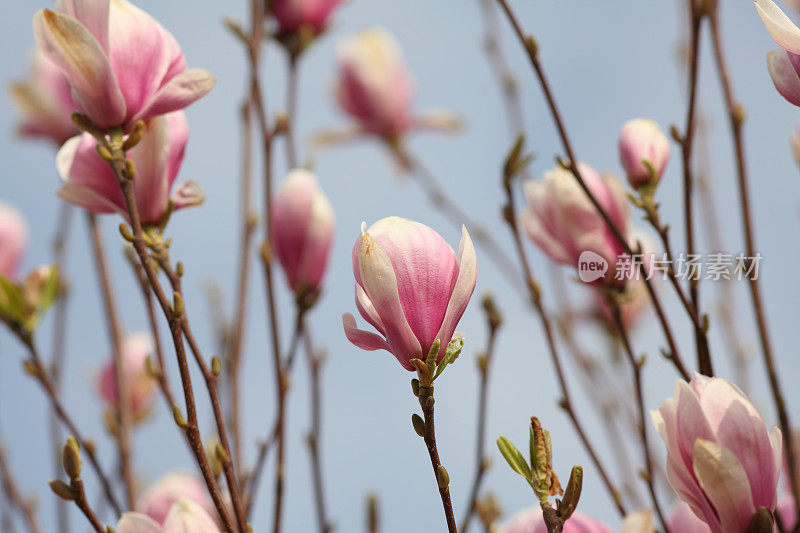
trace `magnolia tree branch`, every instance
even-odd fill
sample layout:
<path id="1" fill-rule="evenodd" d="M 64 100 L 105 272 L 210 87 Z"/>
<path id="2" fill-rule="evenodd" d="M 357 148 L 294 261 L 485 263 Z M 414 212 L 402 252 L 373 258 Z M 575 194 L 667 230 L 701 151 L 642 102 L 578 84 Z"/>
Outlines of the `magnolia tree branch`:
<path id="1" fill-rule="evenodd" d="M 643 392 L 641 371 L 645 362 L 644 358 L 637 358 L 634 353 L 622 318 L 618 294 L 606 295 L 606 302 L 611 310 L 615 327 L 622 342 L 625 354 L 632 368 L 634 379 L 636 401 L 638 410 L 638 424 L 646 472 L 645 479 L 654 509 L 665 532 L 669 531 L 656 493 L 654 482 L 654 468 L 647 435 L 648 419 Z"/>
<path id="2" fill-rule="evenodd" d="M 134 506 L 134 484 L 131 460 L 131 444 L 132 422 L 131 397 L 130 385 L 125 378 L 125 368 L 122 350 L 122 327 L 119 319 L 111 277 L 100 227 L 94 214 L 87 211 L 87 216 L 96 265 L 100 282 L 100 286 L 108 331 L 111 341 L 114 364 L 115 380 L 118 393 L 118 403 L 115 410 L 117 426 L 116 431 L 119 458 L 120 476 L 124 486 L 127 506 L 131 510 Z"/>
<path id="3" fill-rule="evenodd" d="M 576 164 L 578 160 L 575 155 L 565 127 L 551 90 L 537 55 L 537 46 L 535 40 L 524 32 L 517 18 L 507 0 L 497 0 L 505 13 L 514 31 L 527 54 L 542 89 L 564 149 L 569 160 L 565 163 L 576 179 L 581 188 L 598 211 L 626 253 L 631 256 L 635 255 L 630 245 L 624 238 L 620 230 L 586 184 Z M 639 262 L 639 271 L 645 282 L 652 304 L 660 322 L 669 350 L 666 355 L 671 361 L 682 378 L 689 382 L 690 375 L 683 362 L 662 305 L 653 285 L 646 272 L 644 262 Z"/>
<path id="4" fill-rule="evenodd" d="M 715 61 L 722 87 L 734 145 L 736 165 L 739 188 L 745 246 L 748 257 L 756 257 L 757 252 L 753 227 L 743 135 L 744 109 L 735 99 L 723 48 L 719 22 L 719 4 L 717 0 L 712 0 L 709 12 Z M 767 372 L 775 406 L 783 434 L 784 448 L 789 468 L 788 474 L 797 514 L 800 517 L 800 479 L 798 479 L 798 463 L 800 459 L 796 456 L 791 424 L 786 406 L 773 355 L 771 342 L 761 295 L 760 282 L 757 276 L 747 276 L 764 362 Z"/>

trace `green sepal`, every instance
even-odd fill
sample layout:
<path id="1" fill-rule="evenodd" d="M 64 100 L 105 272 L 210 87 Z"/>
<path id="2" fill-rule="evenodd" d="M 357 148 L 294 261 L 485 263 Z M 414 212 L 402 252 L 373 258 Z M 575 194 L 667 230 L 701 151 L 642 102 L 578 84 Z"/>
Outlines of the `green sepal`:
<path id="1" fill-rule="evenodd" d="M 526 479 L 530 485 L 532 482 L 532 475 L 531 470 L 523 455 L 519 451 L 506 437 L 500 436 L 497 440 L 497 445 L 501 453 L 513 470 Z"/>
<path id="2" fill-rule="evenodd" d="M 459 356 L 463 348 L 464 342 L 463 338 L 451 340 L 447 345 L 446 352 L 444 357 L 437 367 L 432 379 L 434 380 L 441 374 L 448 365 L 453 363 Z"/>

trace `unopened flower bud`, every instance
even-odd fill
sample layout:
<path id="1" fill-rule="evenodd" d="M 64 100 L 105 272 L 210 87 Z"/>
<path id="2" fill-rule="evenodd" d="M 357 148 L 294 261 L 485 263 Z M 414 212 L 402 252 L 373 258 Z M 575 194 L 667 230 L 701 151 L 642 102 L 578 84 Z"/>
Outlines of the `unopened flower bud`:
<path id="1" fill-rule="evenodd" d="M 661 177 L 669 157 L 669 142 L 657 123 L 651 120 L 642 118 L 629 121 L 624 124 L 620 132 L 619 143 L 619 154 L 621 163 L 625 170 L 629 183 L 636 189 L 647 184 L 655 185 Z"/>

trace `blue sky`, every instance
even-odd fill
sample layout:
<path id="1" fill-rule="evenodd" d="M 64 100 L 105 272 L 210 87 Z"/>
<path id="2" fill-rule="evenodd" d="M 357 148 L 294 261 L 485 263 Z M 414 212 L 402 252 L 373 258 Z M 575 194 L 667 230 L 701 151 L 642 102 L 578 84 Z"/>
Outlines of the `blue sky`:
<path id="1" fill-rule="evenodd" d="M 442 524 L 441 509 L 424 446 L 408 420 L 418 407 L 408 385 L 411 377 L 389 354 L 361 352 L 348 343 L 341 330 L 341 312 L 354 312 L 350 251 L 361 223 L 396 214 L 433 226 L 455 247 L 460 232 L 431 207 L 413 182 L 401 176 L 378 143 L 360 142 L 316 154 L 314 168 L 335 209 L 338 225 L 324 296 L 309 318 L 316 338 L 330 353 L 324 372 L 324 461 L 330 514 L 340 532 L 361 530 L 365 493 L 376 490 L 382 501 L 384 531 L 432 531 Z M 418 135 L 409 146 L 438 176 L 464 209 L 485 222 L 497 241 L 511 253 L 511 241 L 499 215 L 503 198 L 497 171 L 511 142 L 499 93 L 483 52 L 479 1 L 404 2 L 353 0 L 342 7 L 329 33 L 302 59 L 298 131 L 301 138 L 345 121 L 332 100 L 336 42 L 366 26 L 383 25 L 398 37 L 417 83 L 416 109 L 447 108 L 465 118 L 465 131 L 452 136 Z M 626 120 L 640 116 L 653 118 L 665 129 L 684 120 L 686 97 L 676 53 L 685 23 L 678 2 L 550 2 L 523 0 L 514 2 L 524 26 L 534 34 L 579 158 L 599 169 L 620 172 L 616 149 L 617 131 Z M 460 517 L 472 475 L 477 378 L 474 355 L 485 347 L 486 331 L 478 299 L 486 290 L 494 293 L 505 316 L 492 376 L 487 448 L 496 459 L 484 486 L 497 494 L 507 514 L 532 503 L 532 494 L 503 463 L 492 442 L 500 433 L 523 445 L 530 415 L 537 415 L 552 433 L 557 471 L 565 478 L 571 464 L 583 464 L 587 474 L 580 509 L 616 526 L 618 519 L 566 417 L 556 407 L 558 392 L 538 321 L 480 250 L 477 295 L 459 326 L 468 338 L 463 356 L 437 384 L 437 427 L 440 455 L 450 474 L 455 509 Z M 184 261 L 187 306 L 197 335 L 209 355 L 215 346 L 204 288 L 212 279 L 224 289 L 226 312 L 231 312 L 238 254 L 239 106 L 245 93 L 246 66 L 243 52 L 220 23 L 225 16 L 245 17 L 245 3 L 142 0 L 138 2 L 177 36 L 191 65 L 207 68 L 219 78 L 215 90 L 187 111 L 192 133 L 180 179 L 197 179 L 208 194 L 205 206 L 177 214 L 170 223 L 174 258 Z M 791 386 L 800 369 L 796 356 L 799 249 L 794 238 L 798 224 L 800 181 L 788 144 L 799 114 L 773 90 L 765 65 L 766 52 L 775 48 L 750 2 L 724 2 L 722 8 L 723 31 L 736 95 L 746 109 L 745 139 L 769 322 L 790 408 L 800 411 L 800 398 Z M 65 396 L 85 432 L 95 438 L 104 464 L 112 465 L 113 447 L 103 436 L 101 413 L 92 380 L 108 348 L 84 219 L 76 216 L 67 254 L 71 291 Z M 20 370 L 24 349 L 4 331 L 0 335 L 0 426 L 25 491 L 38 491 L 45 530 L 53 530 L 53 499 L 45 485 L 52 476 L 46 428 L 46 406 L 39 388 Z M 32 226 L 32 244 L 23 265 L 28 269 L 47 261 L 59 205 L 53 148 L 15 138 L 12 105 L 0 106 L 0 123 L 5 125 L 0 151 L 5 179 L 0 197 L 18 206 Z M 732 150 L 721 94 L 707 35 L 702 40 L 700 99 L 711 128 L 708 147 L 726 251 L 743 250 Z M 261 276 L 256 267 L 251 286 L 244 375 L 248 461 L 255 456 L 255 441 L 265 435 L 273 413 L 273 389 Z M 314 529 L 307 454 L 302 439 L 309 426 L 306 371 L 300 364 L 290 394 L 286 532 Z M 503 44 L 518 79 L 530 148 L 537 156 L 530 169 L 538 178 L 560 154 L 560 144 L 529 66 L 503 21 Z M 170 416 L 159 405 L 157 415 L 135 435 L 136 465 L 146 483 L 173 468 L 193 468 Z M 0 75 L 5 84 L 26 72 L 26 52 L 32 45 L 31 17 L 45 2 L 11 2 L 0 21 Z M 115 216 L 102 219 L 125 328 L 132 333 L 147 327 L 139 296 L 122 255 Z M 646 323 L 634 335 L 636 350 L 651 356 L 644 371 L 648 409 L 655 409 L 673 390 L 675 374 L 657 355 L 663 342 L 656 324 Z M 682 242 L 681 175 L 676 145 L 659 193 L 676 245 Z M 262 66 L 269 105 L 275 111 L 285 100 L 285 60 L 272 46 Z M 572 370 L 570 376 L 581 416 L 604 456 L 611 462 L 602 427 Z M 757 350 L 749 371 L 754 399 L 771 425 L 775 419 Z M 662 291 L 686 357 L 693 353 L 691 329 L 667 286 Z M 757 347 L 745 285 L 737 284 L 736 327 L 752 347 Z M 711 341 L 719 375 L 732 376 L 720 329 L 712 320 Z M 270 483 L 265 483 L 254 518 L 255 531 L 266 529 L 271 511 Z M 541 275 L 548 306 L 553 304 L 547 260 L 530 246 L 534 269 Z M 293 317 L 290 295 L 280 292 L 282 338 L 287 339 Z M 582 330 L 580 339 L 601 358 L 610 357 L 600 334 Z M 211 426 L 205 394 L 198 394 L 205 434 Z M 703 285 L 705 308 L 716 306 L 713 283 Z M 42 346 L 49 346 L 51 324 L 48 320 L 40 333 Z M 279 177 L 287 170 L 279 145 L 276 172 Z M 99 494 L 91 474 L 86 483 L 93 501 Z M 576 301 L 587 297 L 580 287 L 571 289 Z M 627 378 L 629 370 L 623 365 L 614 371 Z M 76 526 L 82 522 L 76 510 L 70 514 Z"/>

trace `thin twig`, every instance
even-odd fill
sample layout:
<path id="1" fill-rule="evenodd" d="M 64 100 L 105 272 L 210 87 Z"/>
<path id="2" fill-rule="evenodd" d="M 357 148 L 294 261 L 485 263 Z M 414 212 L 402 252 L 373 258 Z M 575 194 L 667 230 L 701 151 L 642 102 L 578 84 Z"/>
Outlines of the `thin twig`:
<path id="1" fill-rule="evenodd" d="M 321 383 L 320 376 L 325 357 L 324 353 L 319 353 L 315 350 L 309 328 L 304 322 L 301 326 L 307 363 L 309 367 L 310 381 L 311 428 L 307 436 L 307 445 L 310 454 L 315 506 L 318 526 L 320 533 L 329 533 L 334 528 L 327 518 L 320 446 L 322 410 L 321 399 Z"/>
<path id="2" fill-rule="evenodd" d="M 647 430 L 648 423 L 644 400 L 641 371 L 644 364 L 644 359 L 637 359 L 632 349 L 628 335 L 622 319 L 620 305 L 617 295 L 607 295 L 606 300 L 612 314 L 614 323 L 623 345 L 624 351 L 632 368 L 633 373 L 638 413 L 638 424 L 646 471 L 645 479 L 654 509 L 665 532 L 669 531 L 655 490 L 653 462 L 648 441 Z"/>
<path id="3" fill-rule="evenodd" d="M 489 465 L 489 458 L 485 453 L 486 429 L 489 375 L 495 351 L 496 335 L 500 325 L 499 315 L 493 304 L 489 305 L 485 298 L 484 305 L 489 332 L 485 352 L 478 356 L 478 367 L 480 378 L 477 415 L 475 471 L 463 518 L 460 524 L 459 531 L 466 533 L 476 509 L 481 485 Z"/>
<path id="4" fill-rule="evenodd" d="M 716 0 L 711 2 L 710 21 L 715 59 L 724 95 L 733 137 L 746 251 L 751 260 L 756 257 L 756 248 L 753 228 L 745 157 L 743 133 L 742 129 L 744 118 L 743 108 L 735 100 L 723 49 L 719 25 L 719 6 Z M 800 479 L 798 479 L 798 458 L 795 453 L 792 430 L 772 351 L 771 343 L 761 296 L 760 283 L 757 275 L 748 275 L 748 279 L 757 326 L 763 354 L 764 363 L 767 371 L 776 409 L 783 434 L 785 451 L 789 468 L 788 474 L 793 495 L 797 515 L 800 516 Z"/>
<path id="5" fill-rule="evenodd" d="M 512 179 L 505 179 L 505 185 L 507 198 L 506 215 L 506 221 L 512 233 L 515 246 L 527 282 L 528 292 L 531 302 L 538 315 L 545 334 L 549 354 L 555 370 L 562 397 L 560 405 L 570 419 L 574 428 L 597 470 L 621 518 L 627 514 L 619 492 L 613 483 L 606 469 L 583 428 L 574 409 L 570 393 L 556 343 L 550 318 L 545 309 L 542 300 L 541 291 L 532 271 L 524 249 L 519 229 L 516 223 L 517 218 Z"/>
<path id="6" fill-rule="evenodd" d="M 0 477 L 2 478 L 3 490 L 8 501 L 17 511 L 24 521 L 28 529 L 29 533 L 39 533 L 42 531 L 33 501 L 22 496 L 17 480 L 8 463 L 4 447 L 0 441 Z"/>
<path id="7" fill-rule="evenodd" d="M 699 64 L 700 34 L 702 24 L 703 14 L 699 9 L 697 0 L 688 0 L 691 20 L 691 25 L 689 51 L 689 93 L 684 132 L 680 142 L 682 151 L 683 180 L 686 250 L 689 257 L 693 257 L 695 250 L 693 200 L 693 193 L 694 180 L 692 172 L 692 153 L 694 144 L 695 122 Z M 713 376 L 713 368 L 708 347 L 707 337 L 700 321 L 694 321 L 694 326 L 699 372 L 708 376 Z M 700 317 L 699 280 L 699 273 L 690 272 L 689 289 L 691 304 L 697 316 Z"/>
<path id="8" fill-rule="evenodd" d="M 114 495 L 111 483 L 100 465 L 96 455 L 94 446 L 86 440 L 68 413 L 44 365 L 31 335 L 26 333 L 17 331 L 17 335 L 29 351 L 29 356 L 27 368 L 31 376 L 38 380 L 45 392 L 57 416 L 78 442 L 88 458 L 90 463 L 95 471 L 102 487 L 106 498 L 116 514 L 120 516 L 122 509 Z"/>
<path id="9" fill-rule="evenodd" d="M 581 187 L 600 214 L 626 253 L 632 257 L 634 253 L 629 244 L 624 238 L 620 230 L 614 223 L 607 212 L 589 189 L 576 164 L 578 160 L 575 155 L 559 111 L 539 60 L 537 54 L 535 41 L 524 32 L 515 14 L 506 0 L 497 0 L 505 13 L 523 47 L 527 53 L 532 66 L 539 81 L 563 146 L 569 161 L 566 162 Z M 644 262 L 639 262 L 640 273 L 643 277 L 652 303 L 660 322 L 669 350 L 668 357 L 672 362 L 683 379 L 690 381 L 690 375 L 684 365 L 672 332 L 659 298 L 651 281 L 647 278 Z"/>
<path id="10" fill-rule="evenodd" d="M 128 508 L 132 509 L 134 505 L 134 482 L 131 462 L 132 448 L 131 444 L 132 418 L 130 385 L 125 375 L 125 366 L 122 350 L 122 330 L 119 318 L 101 231 L 95 215 L 87 210 L 87 217 L 90 231 L 96 266 L 99 278 L 106 321 L 111 342 L 114 362 L 115 378 L 118 394 L 118 403 L 116 407 L 117 438 L 120 472 L 120 476 L 123 483 Z"/>
<path id="11" fill-rule="evenodd" d="M 100 521 L 88 502 L 86 497 L 82 479 L 79 476 L 70 480 L 70 485 L 76 506 L 80 509 L 92 526 L 96 533 L 107 533 L 107 530 Z"/>

